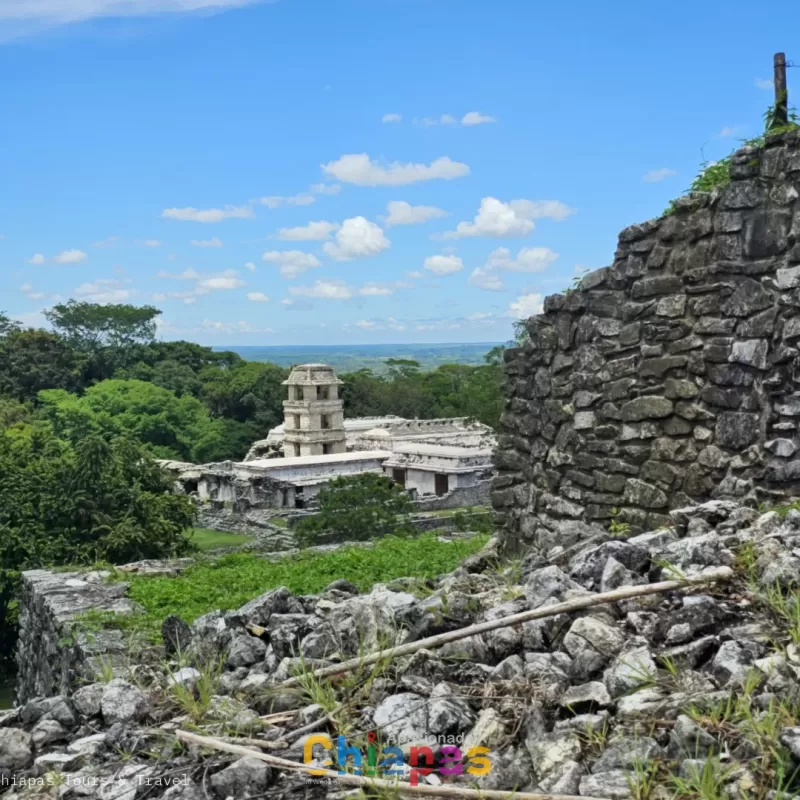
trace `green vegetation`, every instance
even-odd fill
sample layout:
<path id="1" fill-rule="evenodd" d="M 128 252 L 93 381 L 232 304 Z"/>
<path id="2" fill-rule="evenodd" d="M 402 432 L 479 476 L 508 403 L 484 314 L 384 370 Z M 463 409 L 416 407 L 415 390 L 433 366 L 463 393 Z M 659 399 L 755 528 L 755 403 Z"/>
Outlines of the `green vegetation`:
<path id="1" fill-rule="evenodd" d="M 172 494 L 169 479 L 136 441 L 118 436 L 107 441 L 93 433 L 73 439 L 58 439 L 46 426 L 27 426 L 10 428 L 0 439 L 0 483 L 3 487 L 3 501 L 0 505 L 0 660 L 12 657 L 16 632 L 16 596 L 21 570 L 65 563 L 90 564 L 100 561 L 115 563 L 184 554 L 192 549 L 187 533 L 195 515 L 190 499 Z"/>
<path id="2" fill-rule="evenodd" d="M 711 192 L 713 189 L 727 185 L 731 179 L 730 171 L 734 152 L 726 157 L 714 162 L 702 161 L 699 172 L 688 189 L 689 194 Z M 743 147 L 762 147 L 766 142 L 768 136 L 800 129 L 800 118 L 793 108 L 788 110 L 788 123 L 784 125 L 776 125 L 776 108 L 773 104 L 763 113 L 764 133 L 757 137 L 746 140 L 742 140 L 737 150 Z M 672 200 L 664 214 L 670 214 L 675 210 L 676 201 Z M 756 159 L 754 166 L 758 164 Z"/>
<path id="3" fill-rule="evenodd" d="M 330 481 L 319 493 L 320 512 L 302 520 L 295 526 L 298 537 L 302 544 L 320 543 L 323 537 L 329 535 L 341 541 L 363 541 L 382 536 L 410 533 L 409 515 L 413 505 L 407 493 L 384 474 L 364 473 L 353 476 L 344 476 Z"/>
<path id="4" fill-rule="evenodd" d="M 192 544 L 201 551 L 204 551 L 227 547 L 242 546 L 248 544 L 252 539 L 246 535 L 203 528 L 194 528 L 192 532 L 191 539 Z"/>
<path id="5" fill-rule="evenodd" d="M 324 553 L 308 551 L 274 561 L 248 554 L 232 554 L 213 561 L 201 561 L 176 578 L 150 577 L 125 575 L 132 585 L 128 595 L 147 610 L 144 616 L 130 618 L 123 623 L 126 627 L 145 631 L 157 640 L 160 635 L 160 621 L 173 612 L 190 622 L 208 611 L 235 609 L 272 588 L 285 586 L 298 595 L 316 593 L 335 580 L 348 579 L 364 592 L 377 582 L 385 583 L 399 577 L 431 578 L 454 569 L 461 560 L 482 548 L 490 538 L 486 535 L 449 542 L 439 541 L 437 534 L 431 533 L 415 538 L 385 537 L 370 547 L 351 546 Z M 118 619 L 108 624 L 120 625 Z"/>

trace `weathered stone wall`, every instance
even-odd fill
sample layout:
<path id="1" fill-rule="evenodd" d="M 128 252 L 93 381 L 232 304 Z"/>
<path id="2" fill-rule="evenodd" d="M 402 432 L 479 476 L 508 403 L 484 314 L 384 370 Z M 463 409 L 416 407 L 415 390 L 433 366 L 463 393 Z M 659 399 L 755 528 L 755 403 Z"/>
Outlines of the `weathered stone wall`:
<path id="1" fill-rule="evenodd" d="M 530 341 L 506 352 L 507 406 L 501 425 L 492 500 L 509 549 L 537 541 L 542 528 L 553 530 L 563 519 L 608 524 L 616 508 L 634 531 L 651 529 L 667 522 L 667 510 L 720 496 L 745 497 L 756 503 L 771 496 L 800 494 L 800 356 L 800 203 L 800 137 L 793 133 L 770 137 L 764 148 L 745 148 L 733 157 L 731 183 L 708 194 L 682 197 L 671 214 L 622 230 L 613 265 L 586 275 L 575 291 L 546 298 L 543 313 L 526 321 Z"/>
<path id="2" fill-rule="evenodd" d="M 127 583 L 105 583 L 106 573 L 55 573 L 43 570 L 23 572 L 20 602 L 20 628 L 17 649 L 17 667 L 16 699 L 20 703 L 37 696 L 68 695 L 83 680 L 92 681 L 103 659 L 115 664 L 124 657 L 125 647 L 122 633 L 116 630 L 100 631 L 91 635 L 74 633 L 73 624 L 78 616 L 90 610 L 124 614 L 137 610 L 137 604 L 124 597 Z"/>

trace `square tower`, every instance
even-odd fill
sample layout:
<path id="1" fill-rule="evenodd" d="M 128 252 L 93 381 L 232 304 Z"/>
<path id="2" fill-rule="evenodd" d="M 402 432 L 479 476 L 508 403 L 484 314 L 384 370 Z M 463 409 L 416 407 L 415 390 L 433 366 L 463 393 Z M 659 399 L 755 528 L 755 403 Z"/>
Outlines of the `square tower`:
<path id="1" fill-rule="evenodd" d="M 282 383 L 288 387 L 288 398 L 284 403 L 284 457 L 310 456 L 343 453 L 347 452 L 343 415 L 343 403 L 339 396 L 338 388 L 343 382 L 336 375 L 332 367 L 322 364 L 306 364 L 295 367 L 287 380 Z"/>

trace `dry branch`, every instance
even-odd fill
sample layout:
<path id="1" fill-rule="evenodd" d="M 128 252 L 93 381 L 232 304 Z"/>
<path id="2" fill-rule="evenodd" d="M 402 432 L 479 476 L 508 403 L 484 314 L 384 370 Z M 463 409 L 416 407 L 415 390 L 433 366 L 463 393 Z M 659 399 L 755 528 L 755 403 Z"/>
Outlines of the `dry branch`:
<path id="1" fill-rule="evenodd" d="M 383 660 L 410 655 L 422 649 L 434 649 L 454 641 L 525 622 L 577 611 L 603 604 L 681 589 L 688 585 L 705 584 L 730 578 L 734 572 L 728 567 L 723 567 L 697 576 L 645 585 L 628 586 L 608 592 L 575 598 L 565 602 L 519 613 L 502 618 L 476 624 L 338 663 L 313 670 L 312 675 L 318 678 L 341 674 Z M 286 688 L 298 685 L 301 679 L 293 676 L 276 686 Z"/>
<path id="2" fill-rule="evenodd" d="M 175 733 L 179 741 L 244 757 L 256 758 L 275 768 L 310 774 L 314 777 L 331 779 L 348 786 L 393 790 L 403 795 L 415 797 L 428 797 L 457 798 L 461 800 L 604 800 L 606 799 L 569 795 L 556 795 L 494 790 L 479 790 L 450 785 L 440 786 L 421 785 L 414 787 L 408 783 L 348 774 L 342 774 L 333 770 L 326 770 L 281 758 L 222 741 L 212 737 L 206 737 L 180 730 Z"/>

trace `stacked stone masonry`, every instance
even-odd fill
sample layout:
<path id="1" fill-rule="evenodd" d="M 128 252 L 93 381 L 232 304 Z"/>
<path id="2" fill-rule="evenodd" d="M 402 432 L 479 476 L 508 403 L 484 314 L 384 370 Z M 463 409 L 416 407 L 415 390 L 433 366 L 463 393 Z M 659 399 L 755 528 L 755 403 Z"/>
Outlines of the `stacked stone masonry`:
<path id="1" fill-rule="evenodd" d="M 613 264 L 585 276 L 575 290 L 546 298 L 543 313 L 526 321 L 529 341 L 506 352 L 506 409 L 501 424 L 492 501 L 508 550 L 536 542 L 542 529 L 553 531 L 563 519 L 608 524 L 615 518 L 637 532 L 667 524 L 667 510 L 718 497 L 740 497 L 755 503 L 800 492 L 800 135 L 791 133 L 769 137 L 764 148 L 744 148 L 732 157 L 731 183 L 708 194 L 694 194 L 679 200 L 669 215 L 622 230 Z"/>

